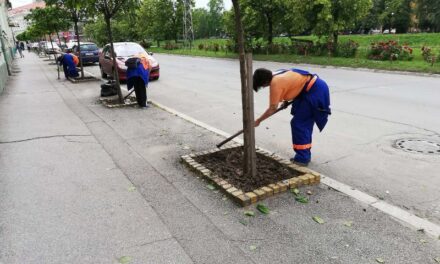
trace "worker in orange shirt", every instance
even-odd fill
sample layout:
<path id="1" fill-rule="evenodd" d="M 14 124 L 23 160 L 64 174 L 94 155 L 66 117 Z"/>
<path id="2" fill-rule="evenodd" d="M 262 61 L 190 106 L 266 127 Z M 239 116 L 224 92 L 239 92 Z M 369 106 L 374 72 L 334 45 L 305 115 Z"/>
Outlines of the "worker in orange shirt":
<path id="1" fill-rule="evenodd" d="M 262 87 L 270 86 L 270 103 L 269 107 L 260 117 L 255 120 L 255 127 L 258 127 L 261 122 L 271 116 L 278 108 L 279 103 L 286 103 L 293 100 L 291 111 L 293 117 L 291 121 L 291 128 L 293 147 L 295 155 L 290 161 L 302 165 L 307 166 L 311 159 L 312 135 L 314 123 L 322 131 L 327 123 L 329 114 L 331 114 L 329 89 L 326 83 L 316 75 L 303 70 L 296 69 L 280 70 L 274 73 L 268 69 L 260 68 L 255 71 L 253 77 L 253 88 L 256 92 Z"/>

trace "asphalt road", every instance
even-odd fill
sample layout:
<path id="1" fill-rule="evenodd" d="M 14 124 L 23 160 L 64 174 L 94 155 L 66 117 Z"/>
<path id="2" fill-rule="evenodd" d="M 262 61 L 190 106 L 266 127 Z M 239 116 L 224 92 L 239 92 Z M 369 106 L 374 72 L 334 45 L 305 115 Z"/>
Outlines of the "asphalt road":
<path id="1" fill-rule="evenodd" d="M 327 68 L 305 65 L 295 65 L 267 62 L 254 62 L 254 68 L 265 67 L 274 70 L 291 67 L 302 68 L 318 74 L 330 85 L 333 115 L 322 134 L 315 129 L 312 152 L 313 156 L 310 167 L 328 176 L 401 207 L 438 224 L 440 223 L 440 179 L 438 171 L 440 167 L 440 147 L 434 144 L 440 144 L 440 78 L 400 74 L 379 73 L 370 71 Z M 161 80 L 151 83 L 148 93 L 149 98 L 224 131 L 233 133 L 241 128 L 241 100 L 238 61 L 232 60 L 187 57 L 156 54 L 161 66 Z M 285 111 L 262 123 L 256 132 L 257 144 L 287 157 L 292 156 L 289 111 Z M 255 95 L 255 115 L 261 114 L 268 105 L 268 91 L 261 91 Z M 403 140 L 402 147 L 426 153 L 404 151 L 397 148 L 399 140 Z M 89 66 L 85 70 L 98 75 L 99 70 L 98 66 Z"/>

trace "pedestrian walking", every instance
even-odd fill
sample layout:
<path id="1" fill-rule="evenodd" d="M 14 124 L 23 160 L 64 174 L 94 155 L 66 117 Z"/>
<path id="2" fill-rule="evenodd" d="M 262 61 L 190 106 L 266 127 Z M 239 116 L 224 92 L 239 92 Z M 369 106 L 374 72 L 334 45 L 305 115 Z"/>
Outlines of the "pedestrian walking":
<path id="1" fill-rule="evenodd" d="M 293 147 L 295 154 L 290 160 L 306 167 L 311 160 L 312 136 L 314 123 L 322 131 L 327 123 L 328 117 L 331 113 L 330 108 L 330 100 L 329 89 L 325 81 L 319 78 L 319 76 L 299 69 L 280 70 L 274 73 L 267 69 L 261 68 L 256 70 L 253 76 L 253 88 L 256 92 L 262 87 L 270 86 L 270 103 L 269 107 L 260 117 L 255 120 L 255 127 L 259 126 L 259 124 L 273 114 L 278 108 L 279 103 L 284 102 L 293 101 L 291 111 L 293 117 L 290 121 Z"/>
<path id="2" fill-rule="evenodd" d="M 20 58 L 24 58 L 23 51 L 22 53 L 23 49 L 22 51 L 22 46 L 21 46 L 23 43 L 20 44 L 17 40 L 16 45 L 16 51 L 17 49 L 20 55 Z"/>
<path id="3" fill-rule="evenodd" d="M 131 58 L 127 59 L 126 63 L 127 69 L 127 87 L 129 91 L 134 88 L 137 101 L 138 105 L 143 108 L 148 108 L 147 101 L 147 92 L 146 88 L 148 84 L 149 80 L 149 74 L 152 68 L 148 58 L 146 54 L 141 53 Z"/>

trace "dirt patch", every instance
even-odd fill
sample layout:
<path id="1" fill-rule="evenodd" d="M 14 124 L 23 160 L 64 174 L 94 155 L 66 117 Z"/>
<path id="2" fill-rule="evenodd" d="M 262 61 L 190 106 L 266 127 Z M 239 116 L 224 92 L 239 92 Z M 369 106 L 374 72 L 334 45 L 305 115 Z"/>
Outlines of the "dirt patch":
<path id="1" fill-rule="evenodd" d="M 207 168 L 220 177 L 224 179 L 237 188 L 241 189 L 245 192 L 249 192 L 264 186 L 301 175 L 302 174 L 274 160 L 257 152 L 257 159 L 256 163 L 257 167 L 257 173 L 256 178 L 245 178 L 243 175 L 242 163 L 243 165 L 243 150 L 241 146 L 237 148 L 226 149 L 213 153 L 194 157 L 193 159 Z"/>

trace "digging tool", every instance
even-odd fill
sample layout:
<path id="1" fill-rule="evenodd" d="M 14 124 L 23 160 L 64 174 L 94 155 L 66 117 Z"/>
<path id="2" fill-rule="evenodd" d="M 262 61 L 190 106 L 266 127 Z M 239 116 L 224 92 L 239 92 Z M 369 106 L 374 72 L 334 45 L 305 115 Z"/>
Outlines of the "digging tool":
<path id="1" fill-rule="evenodd" d="M 132 89 L 124 98 L 124 100 L 128 98 L 135 90 L 133 87 Z"/>
<path id="2" fill-rule="evenodd" d="M 226 139 L 215 146 L 217 146 L 219 148 L 236 137 L 243 133 L 243 130 L 241 130 Z M 276 114 L 277 113 L 282 110 L 286 109 L 289 105 L 293 103 L 293 99 L 292 101 L 287 101 L 283 102 L 283 103 L 272 115 Z"/>

